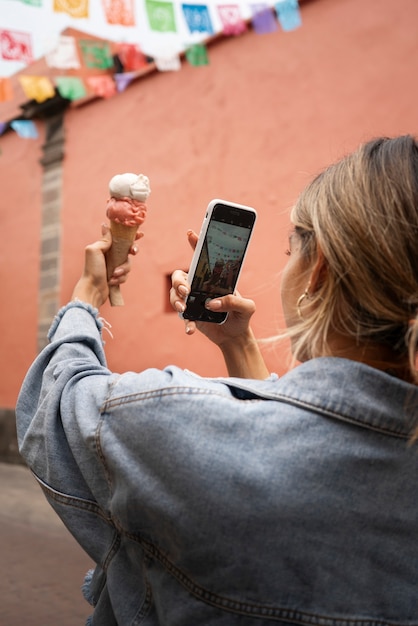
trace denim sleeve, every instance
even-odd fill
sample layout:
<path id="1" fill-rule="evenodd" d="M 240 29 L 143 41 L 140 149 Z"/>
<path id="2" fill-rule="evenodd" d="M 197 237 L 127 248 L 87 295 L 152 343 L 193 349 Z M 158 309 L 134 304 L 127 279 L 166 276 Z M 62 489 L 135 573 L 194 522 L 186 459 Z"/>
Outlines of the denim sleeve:
<path id="1" fill-rule="evenodd" d="M 90 491 L 84 481 L 81 468 L 89 463 L 91 471 L 99 471 L 94 452 L 95 431 L 100 417 L 100 407 L 106 397 L 110 372 L 107 367 L 101 334 L 103 324 L 96 310 L 87 304 L 75 300 L 62 309 L 53 322 L 48 336 L 51 341 L 34 361 L 25 378 L 19 396 L 16 408 L 17 432 L 20 452 L 26 463 L 38 477 L 52 487 L 60 489 L 64 484 L 72 487 L 74 497 L 90 498 Z M 88 377 L 89 394 L 83 393 L 82 388 Z M 80 419 L 75 420 L 74 415 L 80 412 Z"/>

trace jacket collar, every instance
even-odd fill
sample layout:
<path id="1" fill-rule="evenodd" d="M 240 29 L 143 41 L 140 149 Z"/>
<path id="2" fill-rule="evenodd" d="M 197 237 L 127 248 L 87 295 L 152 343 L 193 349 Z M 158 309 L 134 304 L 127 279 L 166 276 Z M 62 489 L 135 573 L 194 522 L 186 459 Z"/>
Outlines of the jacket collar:
<path id="1" fill-rule="evenodd" d="M 280 378 L 273 376 L 264 381 L 247 380 L 234 378 L 220 379 L 229 386 L 234 395 L 243 399 L 256 399 L 273 400 L 288 403 L 324 416 L 349 422 L 356 425 L 402 438 L 410 437 L 412 430 L 418 426 L 418 386 L 402 381 L 384 372 L 359 362 L 335 357 L 320 357 L 306 362 L 296 367 Z"/>

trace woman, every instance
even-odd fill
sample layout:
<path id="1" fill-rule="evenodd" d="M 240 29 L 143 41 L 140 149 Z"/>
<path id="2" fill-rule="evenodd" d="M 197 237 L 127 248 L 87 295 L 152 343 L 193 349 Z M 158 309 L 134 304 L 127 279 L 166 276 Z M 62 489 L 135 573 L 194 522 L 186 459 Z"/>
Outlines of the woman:
<path id="1" fill-rule="evenodd" d="M 235 295 L 212 300 L 207 307 L 230 313 L 226 324 L 198 327 L 221 348 L 231 378 L 208 380 L 174 367 L 117 375 L 106 369 L 98 310 L 108 296 L 104 255 L 111 244 L 109 233 L 87 249 L 84 273 L 74 290 L 73 301 L 60 311 L 50 330 L 50 345 L 38 356 L 23 384 L 17 409 L 18 434 L 21 452 L 57 513 L 98 566 L 85 583 L 86 596 L 95 607 L 91 624 L 194 626 L 198 624 L 257 626 L 269 623 L 332 626 L 418 626 L 418 451 L 413 443 L 418 425 L 417 351 L 418 265 L 418 146 L 411 136 L 371 141 L 317 177 L 302 194 L 292 212 L 294 228 L 289 241 L 289 261 L 282 276 L 281 297 L 294 357 L 300 364 L 280 379 L 269 375 L 249 325 L 255 304 Z M 171 303 L 180 312 L 188 289 L 186 274 L 174 272 Z M 110 282 L 123 283 L 130 268 L 128 264 L 117 269 Z M 197 325 L 187 321 L 187 332 L 192 335 Z"/>

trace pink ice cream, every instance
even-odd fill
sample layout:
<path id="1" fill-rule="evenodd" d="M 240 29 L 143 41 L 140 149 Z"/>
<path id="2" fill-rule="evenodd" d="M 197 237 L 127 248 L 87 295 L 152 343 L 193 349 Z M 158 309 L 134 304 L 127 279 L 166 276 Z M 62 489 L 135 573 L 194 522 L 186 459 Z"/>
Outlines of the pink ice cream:
<path id="1" fill-rule="evenodd" d="M 141 174 L 126 173 L 126 174 L 117 175 L 112 178 L 109 184 L 110 197 L 107 203 L 106 210 L 106 216 L 112 221 L 130 227 L 138 226 L 142 225 L 146 218 L 147 208 L 145 202 L 150 193 L 149 178 Z"/>
<path id="2" fill-rule="evenodd" d="M 106 214 L 109 219 L 110 220 L 123 225 L 131 227 L 141 225 L 144 221 L 146 217 L 147 208 L 145 203 L 134 200 L 127 197 L 118 199 L 112 197 L 107 201 Z"/>
<path id="3" fill-rule="evenodd" d="M 146 218 L 147 208 L 145 203 L 150 193 L 149 179 L 141 174 L 126 173 L 114 176 L 109 183 L 110 197 L 107 202 L 106 209 L 106 214 L 109 219 L 112 238 L 112 245 L 106 253 L 107 277 L 111 277 L 115 268 L 123 264 L 127 260 L 131 247 L 136 239 L 138 230 Z M 118 285 L 110 285 L 109 290 L 109 298 L 112 305 L 123 305 L 123 298 Z"/>

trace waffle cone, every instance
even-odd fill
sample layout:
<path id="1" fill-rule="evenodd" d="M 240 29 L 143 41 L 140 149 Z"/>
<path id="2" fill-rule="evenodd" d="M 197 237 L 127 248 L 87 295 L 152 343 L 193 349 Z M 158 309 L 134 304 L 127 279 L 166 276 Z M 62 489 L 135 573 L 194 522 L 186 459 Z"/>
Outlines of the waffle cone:
<path id="1" fill-rule="evenodd" d="M 107 276 L 109 280 L 115 268 L 123 264 L 127 260 L 130 248 L 134 242 L 139 226 L 126 226 L 110 220 L 110 229 L 112 236 L 112 245 L 106 254 Z M 119 286 L 109 286 L 109 299 L 112 306 L 121 306 L 125 304 Z"/>

